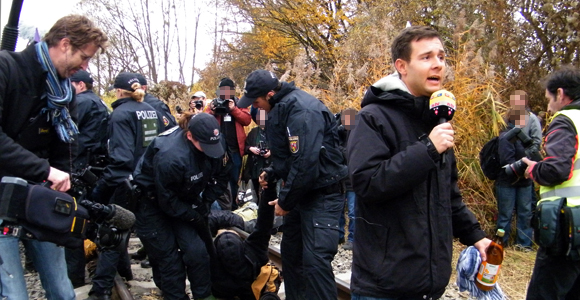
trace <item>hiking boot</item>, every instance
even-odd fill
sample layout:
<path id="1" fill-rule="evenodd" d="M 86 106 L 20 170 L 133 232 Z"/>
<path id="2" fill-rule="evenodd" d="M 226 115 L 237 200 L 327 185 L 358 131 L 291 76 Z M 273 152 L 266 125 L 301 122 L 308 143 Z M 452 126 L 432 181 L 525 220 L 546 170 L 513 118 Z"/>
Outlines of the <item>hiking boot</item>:
<path id="1" fill-rule="evenodd" d="M 532 252 L 534 250 L 529 246 L 515 245 L 515 249 L 518 251 L 520 251 L 526 253 Z"/>
<path id="2" fill-rule="evenodd" d="M 149 260 L 142 260 L 140 264 L 142 268 L 151 268 L 151 266 Z"/>
<path id="3" fill-rule="evenodd" d="M 111 300 L 111 296 L 107 294 L 102 294 L 94 293 L 90 295 L 89 296 L 89 297 L 84 300 Z"/>
<path id="4" fill-rule="evenodd" d="M 342 246 L 343 249 L 346 250 L 353 250 L 353 243 L 350 241 L 346 241 Z"/>
<path id="5" fill-rule="evenodd" d="M 345 238 L 343 237 L 339 239 L 338 244 L 341 245 L 339 244 L 344 244 L 345 242 Z"/>

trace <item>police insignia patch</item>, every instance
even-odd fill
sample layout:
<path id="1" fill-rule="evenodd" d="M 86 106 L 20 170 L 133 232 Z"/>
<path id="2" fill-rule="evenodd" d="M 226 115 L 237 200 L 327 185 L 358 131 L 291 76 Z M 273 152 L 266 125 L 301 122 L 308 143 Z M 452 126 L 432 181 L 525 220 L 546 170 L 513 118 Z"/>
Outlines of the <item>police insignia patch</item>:
<path id="1" fill-rule="evenodd" d="M 163 122 L 165 127 L 167 127 L 169 124 L 169 119 L 167 117 L 163 116 Z"/>
<path id="2" fill-rule="evenodd" d="M 287 139 L 289 139 L 289 146 L 291 153 L 295 154 L 296 153 L 299 151 L 299 137 L 297 136 L 291 136 Z"/>

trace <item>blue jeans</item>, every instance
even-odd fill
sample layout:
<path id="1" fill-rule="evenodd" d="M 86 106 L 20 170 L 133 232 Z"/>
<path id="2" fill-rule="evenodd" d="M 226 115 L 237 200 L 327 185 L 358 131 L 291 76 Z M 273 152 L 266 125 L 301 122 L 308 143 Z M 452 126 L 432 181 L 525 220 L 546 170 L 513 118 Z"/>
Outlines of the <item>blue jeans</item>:
<path id="1" fill-rule="evenodd" d="M 354 241 L 355 225 L 355 195 L 354 191 L 347 191 L 345 195 L 346 199 L 345 207 L 348 211 L 347 214 L 349 221 L 348 232 L 349 232 L 347 240 L 352 243 Z M 345 218 L 344 211 L 341 215 L 339 224 L 340 228 L 340 234 L 339 239 L 345 238 L 344 237 Z"/>
<path id="2" fill-rule="evenodd" d="M 532 186 L 518 187 L 505 186 L 496 184 L 496 190 L 498 206 L 498 213 L 497 228 L 505 229 L 504 242 L 505 246 L 509 240 L 511 229 L 511 221 L 514 208 L 517 210 L 517 233 L 516 244 L 526 247 L 530 247 L 532 243 L 531 239 L 532 235 L 531 218 L 532 214 L 531 210 L 532 204 Z"/>
<path id="3" fill-rule="evenodd" d="M 45 290 L 47 299 L 72 300 L 76 298 L 74 290 L 67 274 L 67 268 L 64 248 L 58 247 L 52 243 L 33 240 L 29 240 L 27 246 L 35 267 L 39 274 L 42 285 Z M 0 235 L 0 253 L 3 263 L 0 267 L 0 298 L 6 297 L 11 300 L 28 300 L 28 294 L 19 252 L 19 239 L 15 237 L 5 236 Z"/>

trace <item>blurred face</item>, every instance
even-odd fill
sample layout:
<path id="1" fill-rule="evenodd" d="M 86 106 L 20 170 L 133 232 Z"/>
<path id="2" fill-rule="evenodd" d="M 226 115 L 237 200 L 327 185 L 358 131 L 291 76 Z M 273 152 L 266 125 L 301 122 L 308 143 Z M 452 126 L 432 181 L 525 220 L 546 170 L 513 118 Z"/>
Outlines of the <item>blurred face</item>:
<path id="1" fill-rule="evenodd" d="M 259 127 L 263 129 L 265 126 L 267 118 L 267 112 L 264 110 L 263 109 L 259 109 L 258 112 L 256 119 L 257 119 Z"/>
<path id="2" fill-rule="evenodd" d="M 514 122 L 517 127 L 524 127 L 527 121 L 528 115 L 525 108 L 526 104 L 525 95 L 511 94 L 510 97 L 510 106 L 512 109 L 512 114 L 510 117 Z"/>
<path id="3" fill-rule="evenodd" d="M 398 59 L 395 63 L 397 70 L 401 76 L 402 81 L 406 84 L 411 94 L 415 96 L 429 96 L 442 88 L 442 83 L 445 70 L 445 52 L 440 39 L 436 37 L 434 38 L 426 38 L 416 41 L 411 42 L 411 52 L 410 61 L 406 61 L 402 59 Z"/>
<path id="4" fill-rule="evenodd" d="M 222 100 L 231 99 L 233 99 L 235 95 L 235 89 L 231 87 L 227 86 L 223 86 L 219 88 L 219 95 Z"/>
<path id="5" fill-rule="evenodd" d="M 71 45 L 68 38 L 63 38 L 58 44 L 53 47 L 49 48 L 49 54 L 54 65 L 60 77 L 65 78 L 69 77 L 77 71 L 81 69 L 86 70 L 91 59 L 99 49 L 94 43 L 90 43 L 78 48 Z"/>

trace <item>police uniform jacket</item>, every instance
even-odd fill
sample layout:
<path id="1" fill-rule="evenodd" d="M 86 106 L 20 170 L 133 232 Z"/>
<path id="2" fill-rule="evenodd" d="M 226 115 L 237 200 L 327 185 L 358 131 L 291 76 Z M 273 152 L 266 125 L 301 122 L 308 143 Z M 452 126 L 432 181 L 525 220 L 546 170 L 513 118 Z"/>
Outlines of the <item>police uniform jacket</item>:
<path id="1" fill-rule="evenodd" d="M 147 149 L 134 172 L 134 182 L 141 186 L 145 193 L 152 192 L 156 200 L 154 204 L 167 215 L 172 218 L 177 218 L 183 221 L 190 221 L 208 212 L 203 211 L 206 205 L 211 203 L 226 191 L 231 163 L 227 154 L 220 158 L 211 158 L 200 151 L 187 139 L 182 128 L 174 127 L 158 136 Z M 201 208 L 195 211 L 193 205 Z"/>
<path id="2" fill-rule="evenodd" d="M 105 151 L 103 141 L 107 135 L 107 126 L 109 114 L 106 106 L 100 98 L 90 90 L 86 90 L 76 95 L 77 99 L 77 109 L 78 121 L 77 125 L 79 130 L 78 141 L 78 156 L 75 165 L 79 168 L 85 167 L 89 162 L 90 157 L 88 156 L 89 152 L 92 154 L 99 154 Z"/>
<path id="3" fill-rule="evenodd" d="M 163 126 L 164 130 L 170 129 L 178 124 L 175 119 L 171 113 L 170 108 L 164 102 L 159 99 L 148 93 L 145 96 L 143 101 L 151 106 L 156 110 L 158 115 L 162 117 L 164 128 Z"/>
<path id="4" fill-rule="evenodd" d="M 34 45 L 31 45 L 21 52 L 0 51 L 0 178 L 4 176 L 17 176 L 33 182 L 40 182 L 48 178 L 50 166 L 66 172 L 70 170 L 71 160 L 76 152 L 76 143 L 69 144 L 61 141 L 54 129 L 51 120 L 47 120 L 47 115 L 40 112 L 47 107 L 47 98 L 45 94 L 45 85 L 47 74 L 42 68 L 37 57 L 37 52 Z M 76 118 L 75 95 L 69 106 L 69 110 L 74 121 Z M 71 159 L 71 149 L 73 154 Z"/>
<path id="5" fill-rule="evenodd" d="M 108 127 L 108 148 L 110 164 L 105 169 L 102 180 L 110 187 L 116 187 L 126 179 L 133 172 L 138 161 L 145 151 L 146 148 L 163 129 L 163 122 L 161 118 L 153 108 L 146 103 L 134 101 L 132 98 L 121 98 L 112 103 L 113 111 L 110 116 Z"/>
<path id="6" fill-rule="evenodd" d="M 440 156 L 433 144 L 426 138 L 438 121 L 429 117 L 429 97 L 413 97 L 396 74 L 387 77 L 368 89 L 361 104 L 362 108 L 357 116 L 358 122 L 351 133 L 347 147 L 349 171 L 356 196 L 357 232 L 354 247 L 351 288 L 352 292 L 371 297 L 437 299 L 443 294 L 451 275 L 453 238 L 457 236 L 463 244 L 472 245 L 486 236 L 476 219 L 463 202 L 457 183 L 458 176 L 453 149 L 447 149 L 447 164 L 440 165 Z"/>
<path id="7" fill-rule="evenodd" d="M 347 176 L 347 169 L 341 152 L 339 148 L 339 140 L 337 132 L 337 125 L 334 116 L 322 102 L 311 95 L 295 87 L 294 83 L 282 82 L 282 88 L 269 100 L 273 106 L 268 115 L 266 127 L 271 153 L 272 167 L 277 177 L 283 179 L 285 184 L 280 190 L 278 203 L 282 209 L 288 211 L 301 201 L 307 201 L 303 196 L 311 190 L 332 186 Z"/>

